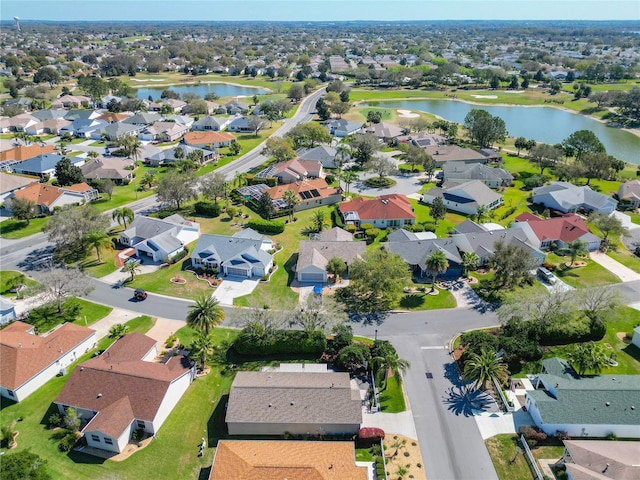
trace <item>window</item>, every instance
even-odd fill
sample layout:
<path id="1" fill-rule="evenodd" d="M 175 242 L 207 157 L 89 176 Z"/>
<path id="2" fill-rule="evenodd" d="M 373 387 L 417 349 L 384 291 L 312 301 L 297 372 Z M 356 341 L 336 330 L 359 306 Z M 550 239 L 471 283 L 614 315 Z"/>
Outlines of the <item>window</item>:
<path id="1" fill-rule="evenodd" d="M 143 421 L 138 420 L 137 423 L 138 428 L 140 428 L 144 429 L 145 427 L 145 422 Z"/>
<path id="2" fill-rule="evenodd" d="M 92 441 L 99 442 L 100 442 L 100 437 L 98 435 L 94 434 L 92 434 L 91 437 Z"/>
<path id="3" fill-rule="evenodd" d="M 113 445 L 113 442 L 111 438 L 105 437 L 104 439 L 105 443 L 109 445 Z"/>

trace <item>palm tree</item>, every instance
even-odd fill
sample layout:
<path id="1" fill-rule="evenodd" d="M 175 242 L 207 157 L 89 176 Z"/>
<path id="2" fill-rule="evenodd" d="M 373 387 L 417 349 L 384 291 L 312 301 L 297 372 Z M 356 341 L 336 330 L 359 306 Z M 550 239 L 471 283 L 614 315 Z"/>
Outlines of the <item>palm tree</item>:
<path id="1" fill-rule="evenodd" d="M 94 230 L 89 232 L 83 236 L 83 240 L 85 244 L 91 247 L 95 248 L 97 256 L 98 263 L 102 263 L 100 248 L 110 245 L 110 237 L 104 231 L 98 230 Z"/>
<path id="2" fill-rule="evenodd" d="M 338 169 L 338 178 L 340 178 L 342 173 L 342 168 L 344 165 L 346 158 L 350 155 L 351 151 L 350 146 L 345 143 L 339 143 L 336 148 L 336 154 L 334 159 L 334 163 Z"/>
<path id="3" fill-rule="evenodd" d="M 134 161 L 137 161 L 138 157 L 142 150 L 142 145 L 140 140 L 135 136 L 130 135 L 128 138 L 128 147 L 129 155 L 133 157 Z"/>
<path id="4" fill-rule="evenodd" d="M 475 388 L 481 387 L 484 391 L 487 383 L 494 377 L 500 377 L 508 373 L 506 364 L 501 359 L 497 357 L 495 351 L 482 349 L 481 354 L 472 353 L 469 359 L 465 364 L 464 371 L 464 377 L 469 380 L 473 380 Z"/>
<path id="5" fill-rule="evenodd" d="M 196 330 L 203 332 L 206 336 L 215 327 L 222 323 L 225 317 L 225 312 L 219 304 L 219 301 L 210 295 L 204 295 L 197 299 L 195 304 L 191 305 L 186 320 L 188 325 Z"/>
<path id="6" fill-rule="evenodd" d="M 130 329 L 128 325 L 120 323 L 119 323 L 112 326 L 109 331 L 109 338 L 121 339 L 119 338 L 121 338 L 130 332 Z"/>
<path id="7" fill-rule="evenodd" d="M 462 261 L 463 273 L 467 278 L 469 270 L 475 270 L 478 266 L 480 261 L 479 257 L 476 253 L 472 252 L 465 252 L 462 257 Z"/>
<path id="8" fill-rule="evenodd" d="M 123 267 L 123 271 L 127 273 L 130 273 L 131 277 L 130 280 L 133 281 L 136 274 L 141 272 L 138 262 L 134 261 L 126 261 Z"/>
<path id="9" fill-rule="evenodd" d="M 194 336 L 190 349 L 190 353 L 196 358 L 203 369 L 206 365 L 207 361 L 215 352 L 213 336 L 209 335 L 205 335 L 203 332 L 197 331 Z"/>
<path id="10" fill-rule="evenodd" d="M 489 209 L 485 206 L 481 205 L 477 209 L 475 216 L 476 221 L 481 224 L 486 222 L 487 221 L 491 218 L 491 214 Z"/>
<path id="11" fill-rule="evenodd" d="M 398 354 L 395 350 L 387 350 L 385 357 L 376 357 L 372 358 L 371 363 L 377 377 L 382 377 L 377 380 L 382 386 L 381 390 L 385 390 L 388 385 L 390 371 L 396 379 L 399 385 L 402 383 L 402 376 L 410 366 L 410 362 L 404 359 L 399 358 Z"/>
<path id="12" fill-rule="evenodd" d="M 568 356 L 571 364 L 579 375 L 584 375 L 588 369 L 595 373 L 600 373 L 604 367 L 609 366 L 609 358 L 605 348 L 603 345 L 592 342 L 585 342 L 575 346 L 573 350 Z"/>
<path id="13" fill-rule="evenodd" d="M 433 292 L 435 289 L 435 282 L 439 274 L 443 273 L 447 270 L 449 266 L 449 262 L 444 253 L 440 250 L 436 250 L 428 256 L 425 263 L 427 267 L 432 273 L 432 286 L 431 291 Z"/>
<path id="14" fill-rule="evenodd" d="M 571 242 L 567 245 L 570 254 L 571 260 L 571 267 L 573 266 L 577 257 L 587 255 L 588 251 L 586 242 L 581 241 L 580 239 L 576 239 L 575 241 Z"/>
<path id="15" fill-rule="evenodd" d="M 123 207 L 115 209 L 112 213 L 112 220 L 117 220 L 119 225 L 124 224 L 124 231 L 127 227 L 127 220 L 130 224 L 132 222 L 135 216 L 133 210 L 127 207 Z"/>
<path id="16" fill-rule="evenodd" d="M 290 221 L 293 221 L 294 208 L 296 204 L 300 202 L 298 195 L 292 190 L 287 190 L 284 194 L 283 199 L 286 204 L 287 208 L 289 211 L 289 215 Z"/>
<path id="17" fill-rule="evenodd" d="M 315 232 L 322 232 L 328 225 L 325 220 L 326 218 L 326 214 L 324 210 L 316 210 L 312 217 L 312 222 L 313 228 Z"/>
<path id="18" fill-rule="evenodd" d="M 357 173 L 351 170 L 347 170 L 342 173 L 342 179 L 345 183 L 347 186 L 347 195 L 349 195 L 350 189 L 350 185 L 358 180 L 358 176 Z"/>
<path id="19" fill-rule="evenodd" d="M 157 176 L 155 172 L 153 171 L 147 171 L 144 175 L 141 180 L 141 184 L 143 185 L 147 185 L 148 188 L 152 188 L 153 184 L 155 184 L 157 180 Z"/>

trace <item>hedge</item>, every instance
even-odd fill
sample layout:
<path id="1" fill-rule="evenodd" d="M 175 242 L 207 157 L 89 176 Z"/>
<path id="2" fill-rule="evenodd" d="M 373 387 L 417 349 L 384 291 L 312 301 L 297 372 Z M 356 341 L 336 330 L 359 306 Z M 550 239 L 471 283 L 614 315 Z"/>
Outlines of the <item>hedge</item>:
<path id="1" fill-rule="evenodd" d="M 320 355 L 325 351 L 327 344 L 326 337 L 322 331 L 317 331 L 309 332 L 294 330 L 277 330 L 267 335 L 255 335 L 246 327 L 235 341 L 233 345 L 236 351 L 242 355 L 261 355 L 284 354 L 315 354 Z"/>
<path id="2" fill-rule="evenodd" d="M 382 429 L 375 427 L 362 427 L 358 432 L 358 436 L 359 440 L 380 440 L 385 438 L 385 433 Z"/>
<path id="3" fill-rule="evenodd" d="M 200 215 L 211 217 L 217 217 L 221 214 L 221 209 L 220 205 L 213 202 L 199 201 L 194 204 L 195 212 Z"/>
<path id="4" fill-rule="evenodd" d="M 262 232 L 278 234 L 283 232 L 285 228 L 285 224 L 282 222 L 272 221 L 261 219 L 255 219 L 248 222 L 248 227 L 260 232 Z"/>

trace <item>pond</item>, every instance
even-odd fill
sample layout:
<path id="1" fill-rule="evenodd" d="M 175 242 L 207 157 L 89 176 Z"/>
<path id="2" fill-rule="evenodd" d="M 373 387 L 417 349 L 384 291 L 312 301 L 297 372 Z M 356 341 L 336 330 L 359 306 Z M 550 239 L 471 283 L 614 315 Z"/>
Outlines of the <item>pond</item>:
<path id="1" fill-rule="evenodd" d="M 574 114 L 557 108 L 547 107 L 499 106 L 479 106 L 457 101 L 445 100 L 409 100 L 407 101 L 391 101 L 369 102 L 360 106 L 375 106 L 385 108 L 415 110 L 432 113 L 450 121 L 462 124 L 467 113 L 474 108 L 487 110 L 491 115 L 500 117 L 504 120 L 509 135 L 513 137 L 523 137 L 550 144 L 560 143 L 575 131 L 580 130 L 592 130 L 604 145 L 608 153 L 619 159 L 636 164 L 640 164 L 640 137 L 623 130 L 609 127 L 605 124 L 583 115 Z"/>
<path id="2" fill-rule="evenodd" d="M 150 95 L 153 100 L 159 100 L 163 90 L 169 89 L 181 95 L 188 93 L 192 93 L 202 98 L 209 93 L 214 93 L 219 97 L 235 97 L 242 96 L 251 97 L 254 95 L 267 94 L 268 90 L 264 88 L 245 86 L 233 84 L 219 83 L 205 83 L 196 85 L 176 85 L 152 88 L 139 88 L 137 92 L 137 97 L 143 99 L 147 99 Z"/>

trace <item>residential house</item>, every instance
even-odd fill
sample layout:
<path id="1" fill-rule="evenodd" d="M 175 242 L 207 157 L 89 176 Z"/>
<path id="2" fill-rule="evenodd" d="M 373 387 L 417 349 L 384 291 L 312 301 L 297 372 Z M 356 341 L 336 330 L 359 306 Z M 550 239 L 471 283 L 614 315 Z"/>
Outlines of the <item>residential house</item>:
<path id="1" fill-rule="evenodd" d="M 190 128 L 191 128 L 195 121 L 195 119 L 188 115 L 172 114 L 165 117 L 164 121 L 176 123 L 176 124 Z"/>
<path id="2" fill-rule="evenodd" d="M 172 142 L 177 140 L 184 136 L 189 131 L 189 127 L 187 125 L 183 125 L 173 122 L 169 122 L 159 121 L 141 130 L 138 135 L 139 139 L 143 141 L 149 141 Z"/>
<path id="3" fill-rule="evenodd" d="M 47 154 L 42 154 L 13 165 L 10 169 L 15 173 L 36 176 L 42 178 L 51 178 L 55 177 L 55 171 L 56 165 L 65 157 L 54 153 L 49 153 Z M 73 166 L 80 167 L 84 164 L 84 159 L 76 157 L 69 158 Z"/>
<path id="4" fill-rule="evenodd" d="M 588 251 L 596 251 L 600 248 L 601 239 L 592 233 L 586 223 L 580 216 L 573 214 L 567 214 L 560 217 L 545 219 L 536 216 L 528 212 L 525 212 L 515 218 L 516 222 L 512 224 L 512 227 L 518 227 L 519 223 L 525 222 L 529 224 L 540 241 L 539 249 L 543 250 L 547 250 L 551 248 L 553 244 L 559 249 L 563 249 L 567 248 L 569 243 L 579 240 L 585 243 Z"/>
<path id="5" fill-rule="evenodd" d="M 35 135 L 48 134 L 59 135 L 61 129 L 70 125 L 72 122 L 63 118 L 55 118 L 53 119 L 48 119 L 32 125 L 25 128 L 25 132 L 30 135 Z"/>
<path id="6" fill-rule="evenodd" d="M 279 185 L 266 189 L 274 204 L 276 210 L 286 209 L 287 205 L 284 199 L 285 192 L 291 190 L 297 196 L 299 201 L 294 207 L 294 211 L 300 211 L 320 206 L 336 204 L 342 200 L 342 189 L 339 187 L 333 187 L 327 184 L 323 178 L 314 178 L 307 180 L 303 180 L 293 183 Z"/>
<path id="7" fill-rule="evenodd" d="M 187 357 L 169 354 L 160 362 L 154 361 L 158 353 L 156 340 L 135 331 L 126 335 L 117 341 L 100 355 L 94 357 L 75 368 L 54 402 L 61 414 L 65 414 L 69 407 L 74 408 L 81 420 L 81 430 L 89 447 L 118 453 L 122 452 L 135 431 L 141 430 L 150 435 L 156 435 L 171 412 L 196 376 L 195 363 Z"/>
<path id="8" fill-rule="evenodd" d="M 39 177 L 30 177 L 0 172 L 0 204 L 13 193 L 22 189 L 29 185 L 29 184 L 39 182 Z"/>
<path id="9" fill-rule="evenodd" d="M 93 120 L 98 118 L 102 114 L 99 110 L 83 109 L 72 109 L 68 110 L 65 110 L 64 118 L 71 121 L 80 120 Z"/>
<path id="10" fill-rule="evenodd" d="M 387 240 L 390 242 L 398 242 L 420 240 L 427 240 L 436 239 L 437 237 L 435 233 L 426 231 L 427 232 L 412 232 L 402 228 L 395 230 L 387 235 Z"/>
<path id="11" fill-rule="evenodd" d="M 145 161 L 148 165 L 156 167 L 160 165 L 164 165 L 173 163 L 177 161 L 185 159 L 191 152 L 198 150 L 202 151 L 203 155 L 202 160 L 202 164 L 217 160 L 219 156 L 217 150 L 217 149 L 210 150 L 206 149 L 193 147 L 189 145 L 184 144 L 166 150 L 162 150 L 154 154 L 145 157 Z M 182 149 L 183 155 L 181 158 L 176 158 L 176 149 Z"/>
<path id="12" fill-rule="evenodd" d="M 35 125 L 39 123 L 39 119 L 28 113 L 22 113 L 14 116 L 9 119 L 9 130 L 19 132 L 24 132 L 29 127 Z"/>
<path id="13" fill-rule="evenodd" d="M 496 208 L 503 204 L 503 199 L 502 195 L 493 191 L 480 180 L 474 180 L 448 187 L 437 188 L 433 188 L 423 194 L 422 201 L 427 204 L 432 204 L 434 200 L 438 197 L 442 199 L 447 209 L 465 214 L 472 215 L 476 214 L 479 208 L 484 208 L 490 210 Z"/>
<path id="14" fill-rule="evenodd" d="M 115 157 L 106 157 L 102 156 L 94 159 L 84 164 L 81 168 L 83 174 L 86 179 L 95 180 L 99 180 L 108 179 L 113 181 L 118 184 L 128 183 L 133 177 L 133 169 L 131 168 L 135 163 L 130 159 Z"/>
<path id="15" fill-rule="evenodd" d="M 568 480 L 601 480 L 610 479 L 631 480 L 640 478 L 638 460 L 640 453 L 638 442 L 630 441 L 604 440 L 563 440 L 565 449 L 562 460 Z"/>
<path id="16" fill-rule="evenodd" d="M 618 201 L 633 208 L 640 208 L 640 180 L 628 180 L 620 185 L 617 194 Z"/>
<path id="17" fill-rule="evenodd" d="M 501 168 L 491 167 L 481 163 L 468 164 L 460 162 L 449 162 L 442 165 L 443 177 L 443 183 L 447 186 L 464 183 L 474 180 L 478 180 L 485 184 L 488 188 L 497 189 L 495 188 L 506 187 L 513 185 L 514 177 L 510 172 Z"/>
<path id="18" fill-rule="evenodd" d="M 230 146 L 232 142 L 236 140 L 235 136 L 227 132 L 207 131 L 191 131 L 184 135 L 182 142 L 193 147 L 208 148 L 208 149 L 226 147 Z"/>
<path id="19" fill-rule="evenodd" d="M 20 162 L 41 155 L 52 153 L 55 149 L 55 145 L 42 145 L 34 143 L 33 144 L 25 145 L 19 144 L 0 152 L 0 162 Z"/>
<path id="20" fill-rule="evenodd" d="M 429 145 L 423 148 L 433 159 L 437 166 L 440 167 L 448 162 L 475 163 L 485 163 L 489 161 L 486 156 L 480 152 L 469 148 L 461 147 L 457 145 Z"/>
<path id="21" fill-rule="evenodd" d="M 128 136 L 136 136 L 143 130 L 144 126 L 132 124 L 128 124 L 121 122 L 116 122 L 114 123 L 110 123 L 100 128 L 94 130 L 90 133 L 90 137 L 95 140 L 100 140 L 103 138 L 113 141 L 124 138 Z"/>
<path id="22" fill-rule="evenodd" d="M 260 278 L 269 273 L 273 265 L 273 256 L 266 247 L 264 240 L 256 238 L 246 238 L 248 234 L 239 232 L 233 236 L 229 236 L 206 234 L 201 236 L 191 255 L 192 265 L 196 268 L 215 269 L 225 276 L 229 275 L 247 278 Z"/>
<path id="23" fill-rule="evenodd" d="M 256 174 L 254 178 L 277 178 L 278 183 L 285 184 L 293 183 L 306 180 L 312 178 L 324 178 L 323 166 L 319 161 L 309 160 L 302 160 L 295 158 L 287 161 L 275 163 Z"/>
<path id="24" fill-rule="evenodd" d="M 224 107 L 228 115 L 237 115 L 239 114 L 244 115 L 248 113 L 250 108 L 249 104 L 245 102 L 240 101 L 235 99 L 228 102 Z"/>
<path id="25" fill-rule="evenodd" d="M 451 236 L 461 254 L 468 253 L 474 253 L 478 255 L 481 265 L 487 264 L 495 251 L 495 245 L 498 241 L 508 245 L 512 244 L 523 247 L 531 256 L 533 264 L 539 265 L 544 262 L 546 255 L 538 249 L 539 241 L 529 224 L 523 223 L 516 228 L 503 229 L 499 230 L 487 229 L 485 225 L 475 224 L 486 231 L 482 232 L 460 233 Z"/>
<path id="26" fill-rule="evenodd" d="M 182 112 L 183 110 L 187 105 L 187 103 L 178 99 L 169 98 L 165 99 L 164 104 L 170 106 L 173 110 L 173 112 Z"/>
<path id="27" fill-rule="evenodd" d="M 13 321 L 16 317 L 15 304 L 6 297 L 0 296 L 0 325 Z"/>
<path id="28" fill-rule="evenodd" d="M 401 136 L 396 139 L 399 144 L 400 142 L 419 147 L 424 148 L 431 146 L 436 146 L 445 145 L 446 141 L 446 137 L 438 134 L 426 132 L 422 131 L 405 136 Z"/>
<path id="29" fill-rule="evenodd" d="M 402 136 L 406 133 L 404 129 L 395 125 L 383 122 L 372 124 L 364 129 L 364 133 L 371 134 L 377 137 L 381 142 L 389 143 L 396 142 L 398 138 Z"/>
<path id="30" fill-rule="evenodd" d="M 83 195 L 85 202 L 89 202 L 98 199 L 100 195 L 97 189 L 89 185 L 85 181 L 80 183 L 69 186 L 62 187 L 64 191 L 69 191 L 79 193 Z"/>
<path id="31" fill-rule="evenodd" d="M 198 223 L 186 220 L 177 213 L 168 217 L 161 219 L 144 216 L 136 216 L 132 223 L 120 235 L 119 240 L 123 245 L 134 248 L 138 257 L 150 258 L 155 262 L 166 262 L 184 250 L 184 246 L 196 240 L 200 235 L 200 227 Z"/>
<path id="32" fill-rule="evenodd" d="M 220 117 L 206 116 L 194 122 L 192 128 L 195 131 L 221 131 L 225 129 L 233 119 L 233 117 Z"/>
<path id="33" fill-rule="evenodd" d="M 450 238 L 418 239 L 413 239 L 407 234 L 412 233 L 405 230 L 407 239 L 395 240 L 390 239 L 384 245 L 390 252 L 398 254 L 408 263 L 414 273 L 422 277 L 430 276 L 434 273 L 427 267 L 427 260 L 434 252 L 438 251 L 443 253 L 449 262 L 449 266 L 446 271 L 440 274 L 442 277 L 457 278 L 463 273 L 461 256 L 454 240 Z M 399 238 L 397 234 L 395 238 Z"/>
<path id="34" fill-rule="evenodd" d="M 366 466 L 357 466 L 355 462 L 355 448 L 353 442 L 290 441 L 274 440 L 263 441 L 257 440 L 219 440 L 217 445 L 209 480 L 261 480 L 277 472 L 278 478 L 290 480 L 368 480 L 368 472 Z"/>
<path id="35" fill-rule="evenodd" d="M 323 123 L 331 135 L 340 138 L 355 134 L 362 129 L 362 124 L 360 123 L 344 119 L 331 119 L 324 122 Z"/>
<path id="36" fill-rule="evenodd" d="M 35 330 L 33 326 L 17 320 L 0 331 L 0 396 L 19 402 L 23 400 L 47 382 L 60 374 L 65 374 L 67 368 L 80 357 L 96 346 L 95 330 L 71 323 L 64 323 L 49 333 L 40 336 L 35 334 Z"/>
<path id="37" fill-rule="evenodd" d="M 92 133 L 109 125 L 109 123 L 103 120 L 87 119 L 80 118 L 72 121 L 72 123 L 59 129 L 59 134 L 64 137 L 67 133 L 74 137 L 83 138 L 87 138 L 91 137 Z"/>
<path id="38" fill-rule="evenodd" d="M 373 225 L 376 228 L 396 228 L 415 223 L 416 218 L 410 203 L 406 196 L 398 194 L 390 194 L 371 199 L 362 197 L 358 197 L 350 201 L 340 203 L 338 207 L 341 215 L 346 224 L 352 224 L 359 228 L 364 223 Z"/>
<path id="39" fill-rule="evenodd" d="M 71 109 L 83 107 L 88 107 L 92 105 L 92 101 L 90 97 L 79 95 L 63 95 L 57 99 L 51 104 L 51 108 L 56 109 Z"/>
<path id="40" fill-rule="evenodd" d="M 534 204 L 540 204 L 554 211 L 565 213 L 575 213 L 579 211 L 583 211 L 587 213 L 594 211 L 600 213 L 611 214 L 616 208 L 618 202 L 615 199 L 594 191 L 588 186 L 577 186 L 570 183 L 554 181 L 547 185 L 540 187 L 534 188 L 532 200 Z"/>
<path id="41" fill-rule="evenodd" d="M 43 122 L 47 120 L 55 120 L 64 119 L 67 112 L 66 110 L 54 109 L 45 109 L 32 112 L 32 116 Z"/>
<path id="42" fill-rule="evenodd" d="M 250 125 L 248 117 L 244 116 L 236 116 L 227 126 L 227 131 L 233 132 L 246 133 L 253 133 L 256 129 Z"/>
<path id="43" fill-rule="evenodd" d="M 150 112 L 140 112 L 122 121 L 124 123 L 135 125 L 149 126 L 162 119 L 162 116 L 158 114 Z"/>
<path id="44" fill-rule="evenodd" d="M 351 385 L 349 373 L 343 372 L 258 372 L 242 371 L 237 373 L 231 387 L 225 419 L 230 435 L 283 435 L 287 432 L 294 435 L 316 434 L 356 434 L 362 423 L 362 403 L 358 389 Z"/>
<path id="45" fill-rule="evenodd" d="M 299 250 L 296 266 L 296 277 L 299 282 L 327 283 L 328 273 L 326 268 L 329 261 L 333 258 L 339 258 L 347 264 L 347 271 L 341 275 L 348 275 L 348 269 L 355 259 L 363 256 L 366 249 L 366 242 L 354 241 L 352 234 L 338 227 L 321 232 L 316 239 L 300 241 Z"/>
<path id="46" fill-rule="evenodd" d="M 528 375 L 534 390 L 526 390 L 525 401 L 527 409 L 536 425 L 548 435 L 555 435 L 560 431 L 571 437 L 605 437 L 612 435 L 621 438 L 640 438 L 640 409 L 637 405 L 640 397 L 640 375 L 598 375 L 582 377 L 577 374 L 567 361 L 554 357 L 542 361 L 542 372 L 536 375 Z"/>
<path id="47" fill-rule="evenodd" d="M 103 120 L 109 123 L 116 123 L 121 122 L 132 116 L 134 114 L 128 113 L 106 112 L 96 118 L 98 120 Z"/>
<path id="48" fill-rule="evenodd" d="M 13 193 L 7 197 L 6 207 L 11 211 L 11 200 L 15 198 L 29 200 L 35 203 L 39 213 L 51 213 L 57 207 L 61 207 L 65 205 L 78 205 L 83 204 L 97 197 L 97 191 L 85 184 L 88 190 L 81 191 L 77 191 L 67 187 L 63 188 L 41 183 L 31 183 L 26 187 Z"/>
<path id="49" fill-rule="evenodd" d="M 319 161 L 324 168 L 329 168 L 333 169 L 339 167 L 336 163 L 337 150 L 333 147 L 324 145 L 320 145 L 315 147 L 307 149 L 300 149 L 297 151 L 299 160 L 310 160 Z M 346 153 L 343 163 L 348 162 L 351 157 Z M 339 162 L 342 159 L 338 158 Z"/>

